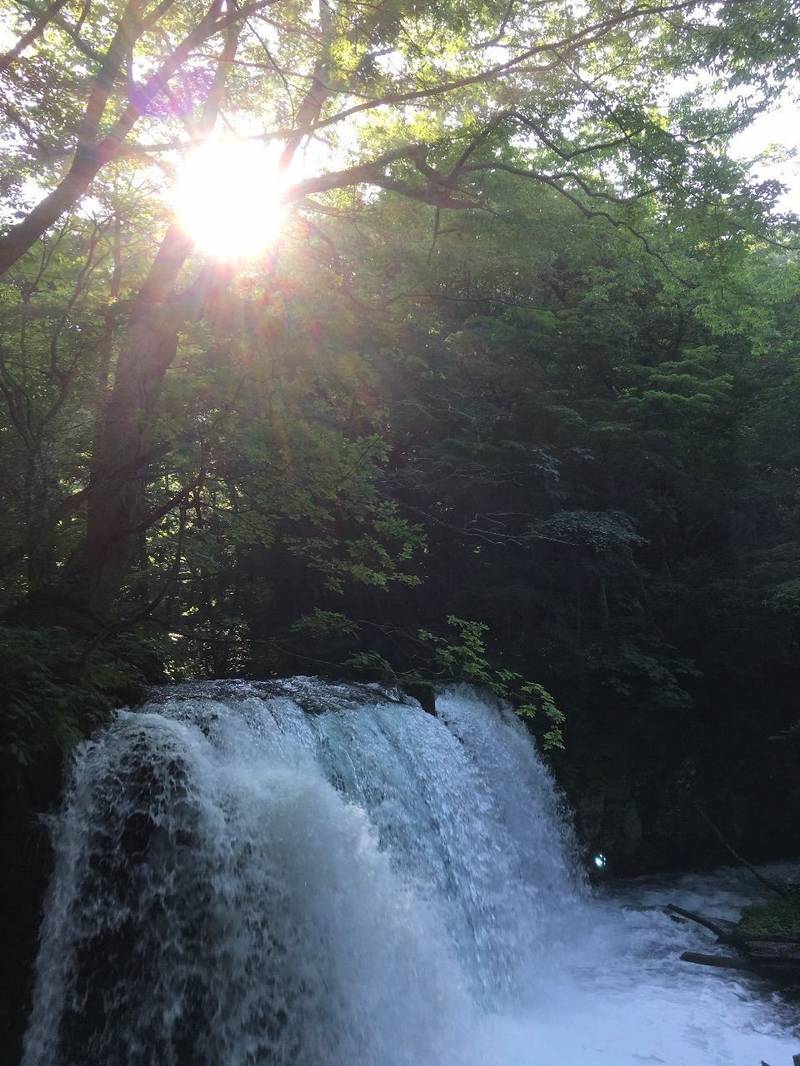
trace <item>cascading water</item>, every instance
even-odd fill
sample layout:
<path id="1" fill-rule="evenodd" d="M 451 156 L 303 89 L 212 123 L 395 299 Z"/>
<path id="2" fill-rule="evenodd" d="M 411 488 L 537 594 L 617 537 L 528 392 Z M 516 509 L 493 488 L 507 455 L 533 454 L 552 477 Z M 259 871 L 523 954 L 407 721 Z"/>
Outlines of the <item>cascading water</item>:
<path id="1" fill-rule="evenodd" d="M 172 688 L 135 713 L 125 712 L 78 753 L 64 810 L 53 825 L 56 867 L 44 917 L 33 1012 L 25 1044 L 23 1066 L 503 1066 L 667 1063 L 671 1066 L 789 1064 L 793 1042 L 781 1010 L 743 984 L 676 967 L 673 960 L 690 935 L 656 910 L 629 906 L 635 899 L 592 900 L 576 871 L 571 837 L 548 774 L 515 716 L 462 688 L 439 697 L 435 718 L 410 701 L 368 686 L 339 685 L 302 678 L 265 684 L 213 683 Z M 645 885 L 646 905 L 655 903 L 659 886 Z M 668 897 L 681 901 L 684 884 Z"/>

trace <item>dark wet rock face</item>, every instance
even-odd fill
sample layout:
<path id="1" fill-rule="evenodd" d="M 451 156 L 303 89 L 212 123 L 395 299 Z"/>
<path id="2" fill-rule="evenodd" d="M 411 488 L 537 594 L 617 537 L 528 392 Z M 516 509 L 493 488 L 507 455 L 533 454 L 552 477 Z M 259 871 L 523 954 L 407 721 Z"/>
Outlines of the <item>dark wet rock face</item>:
<path id="1" fill-rule="evenodd" d="M 0 946 L 0 1063 L 12 1065 L 19 1061 L 23 1032 L 31 1001 L 34 961 L 36 953 L 42 903 L 52 869 L 53 858 L 49 834 L 41 813 L 52 810 L 57 804 L 62 781 L 61 754 L 54 751 L 21 777 L 8 771 L 0 773 Z"/>
<path id="2" fill-rule="evenodd" d="M 73 962 L 77 980 L 66 1001 L 61 1021 L 61 1045 L 73 1049 L 75 1066 L 99 1061 L 93 1049 L 100 1048 L 115 1061 L 126 1062 L 129 1035 L 119 1021 L 126 1012 L 130 972 L 156 973 L 164 945 L 174 933 L 172 926 L 178 892 L 196 896 L 201 914 L 210 891 L 208 884 L 186 885 L 181 869 L 196 843 L 192 830 L 193 818 L 186 789 L 186 769 L 178 757 L 162 759 L 158 768 L 144 736 L 135 737 L 114 770 L 110 791 L 101 791 L 88 849 L 91 860 L 81 872 L 78 896 L 81 907 L 89 912 L 109 911 L 108 900 L 112 898 L 115 920 L 91 928 L 91 935 L 78 941 Z M 186 1002 L 192 1005 L 182 1016 L 182 1031 L 175 1036 L 190 1051 L 192 1040 L 202 1039 L 204 1003 L 190 994 Z M 162 867 L 164 891 L 148 896 L 146 888 L 154 866 Z M 176 830 L 173 817 L 164 825 L 165 812 L 185 811 Z M 124 793 L 127 803 L 119 804 L 117 791 Z M 197 941 L 201 942 L 203 930 L 197 928 Z"/>
<path id="3" fill-rule="evenodd" d="M 602 853 L 608 857 L 607 873 L 619 875 L 716 866 L 736 861 L 720 837 L 753 862 L 796 857 L 799 843 L 793 829 L 800 821 L 800 743 L 791 738 L 771 739 L 775 731 L 766 714 L 737 721 L 722 704 L 714 713 L 683 712 L 667 719 L 655 711 L 627 721 L 602 709 L 569 721 L 566 754 L 560 758 L 557 775 L 574 811 L 578 833 L 589 855 Z"/>

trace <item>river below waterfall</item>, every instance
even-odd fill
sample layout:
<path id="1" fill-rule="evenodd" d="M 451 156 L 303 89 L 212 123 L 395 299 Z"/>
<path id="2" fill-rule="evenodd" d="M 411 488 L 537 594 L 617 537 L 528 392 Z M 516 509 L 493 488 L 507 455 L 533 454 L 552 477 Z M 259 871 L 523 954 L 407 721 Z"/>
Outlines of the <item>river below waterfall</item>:
<path id="1" fill-rule="evenodd" d="M 57 861 L 45 911 L 32 1015 L 25 1043 L 24 1066 L 683 1066 L 788 1066 L 800 1047 L 791 1010 L 766 985 L 749 977 L 682 964 L 677 957 L 687 947 L 708 950 L 709 934 L 669 919 L 660 908 L 669 901 L 724 917 L 760 893 L 739 871 L 631 882 L 590 892 L 579 872 L 572 832 L 548 772 L 518 719 L 465 688 L 439 696 L 435 718 L 410 700 L 376 688 L 299 678 L 270 684 L 210 683 L 167 688 L 137 712 L 121 711 L 110 726 L 78 750 L 63 810 L 51 824 Z"/>

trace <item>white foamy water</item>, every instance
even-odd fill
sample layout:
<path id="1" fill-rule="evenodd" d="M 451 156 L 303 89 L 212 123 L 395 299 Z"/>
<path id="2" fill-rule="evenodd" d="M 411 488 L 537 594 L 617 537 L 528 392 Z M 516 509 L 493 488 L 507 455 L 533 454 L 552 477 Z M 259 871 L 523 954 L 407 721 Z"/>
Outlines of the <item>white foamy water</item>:
<path id="1" fill-rule="evenodd" d="M 591 895 L 576 870 L 574 841 L 549 775 L 518 720 L 463 688 L 438 699 L 438 717 L 378 689 L 301 679 L 264 684 L 210 683 L 167 690 L 140 712 L 125 712 L 79 751 L 63 812 L 53 823 L 57 860 L 42 932 L 34 1007 L 25 1046 L 24 1066 L 543 1066 L 628 1066 L 663 1063 L 672 1066 L 788 1066 L 799 1047 L 788 1008 L 758 981 L 678 962 L 685 948 L 709 949 L 704 931 L 672 922 L 660 909 L 669 900 L 724 917 L 753 896 L 753 886 L 737 872 L 635 883 Z"/>

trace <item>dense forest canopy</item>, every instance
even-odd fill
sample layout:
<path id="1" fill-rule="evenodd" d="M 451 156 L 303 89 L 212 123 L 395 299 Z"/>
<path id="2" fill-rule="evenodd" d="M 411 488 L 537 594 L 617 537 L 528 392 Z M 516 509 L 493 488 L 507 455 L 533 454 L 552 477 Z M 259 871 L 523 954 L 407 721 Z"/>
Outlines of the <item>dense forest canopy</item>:
<path id="1" fill-rule="evenodd" d="M 125 679 L 337 671 L 410 681 L 461 676 L 493 685 L 535 716 L 550 745 L 560 744 L 561 707 L 578 721 L 601 708 L 646 733 L 700 712 L 716 689 L 736 729 L 759 697 L 775 732 L 792 725 L 800 603 L 798 463 L 800 371 L 796 218 L 777 209 L 782 189 L 731 154 L 731 140 L 797 82 L 800 10 L 791 0 L 657 3 L 553 0 L 416 4 L 276 0 L 3 2 L 0 282 L 0 531 L 9 707 L 3 750 L 19 761 L 91 724 Z M 238 258 L 229 226 L 270 217 L 273 237 L 259 253 Z M 187 186 L 187 159 L 206 175 L 199 196 Z"/>

